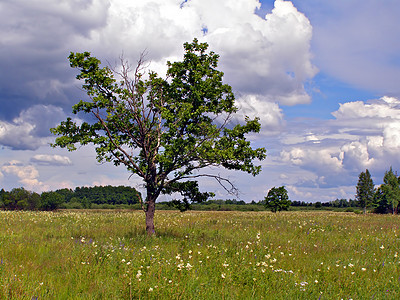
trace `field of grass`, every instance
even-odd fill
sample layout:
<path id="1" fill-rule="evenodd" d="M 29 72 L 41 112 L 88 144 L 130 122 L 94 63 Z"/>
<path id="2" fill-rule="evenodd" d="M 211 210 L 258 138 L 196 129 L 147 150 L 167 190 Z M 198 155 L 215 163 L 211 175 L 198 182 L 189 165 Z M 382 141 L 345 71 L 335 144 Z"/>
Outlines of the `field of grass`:
<path id="1" fill-rule="evenodd" d="M 400 299 L 400 216 L 382 215 L 357 215 L 353 213 L 313 212 L 288 212 L 273 214 L 269 212 L 190 212 L 156 211 L 156 238 L 147 238 L 144 232 L 144 213 L 135 211 L 80 211 L 42 212 L 16 212 L 0 211 L 0 299 Z"/>

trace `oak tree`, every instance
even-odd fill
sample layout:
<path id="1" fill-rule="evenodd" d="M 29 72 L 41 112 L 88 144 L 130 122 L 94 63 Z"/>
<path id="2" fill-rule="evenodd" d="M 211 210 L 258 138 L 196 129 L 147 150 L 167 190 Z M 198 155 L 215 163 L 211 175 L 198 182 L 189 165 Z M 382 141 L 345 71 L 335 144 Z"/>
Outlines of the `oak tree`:
<path id="1" fill-rule="evenodd" d="M 168 69 L 166 78 L 162 78 L 155 73 L 147 70 L 143 56 L 139 60 L 137 66 L 133 69 L 123 58 L 118 70 L 107 66 L 101 67 L 101 62 L 88 52 L 70 54 L 69 59 L 71 67 L 79 69 L 78 79 L 83 81 L 82 87 L 90 98 L 73 106 L 73 114 L 84 113 L 93 116 L 81 122 L 75 122 L 70 118 L 50 130 L 58 136 L 52 146 L 66 148 L 71 151 L 76 150 L 76 145 L 94 144 L 98 162 L 112 162 L 116 165 L 124 165 L 131 174 L 139 176 L 143 181 L 147 196 L 141 203 L 146 216 L 146 231 L 151 236 L 154 232 L 154 221 L 155 203 L 160 194 L 173 194 L 180 193 L 183 197 L 178 200 L 186 206 L 191 202 L 200 202 L 206 200 L 212 193 L 199 192 L 198 177 L 206 176 L 214 178 L 227 190 L 234 191 L 235 187 L 229 180 L 218 175 L 203 173 L 205 167 L 220 166 L 228 169 L 244 171 L 255 176 L 260 172 L 260 167 L 254 164 L 255 159 L 262 160 L 266 157 L 264 148 L 253 149 L 246 138 L 246 134 L 259 132 L 260 128 L 259 120 L 246 118 L 244 124 L 232 124 L 232 117 L 237 111 L 234 94 L 231 87 L 223 82 L 223 72 L 217 70 L 219 56 L 213 52 L 207 52 L 208 45 L 195 39 L 190 43 L 184 43 L 185 52 L 183 60 L 167 64 Z"/>

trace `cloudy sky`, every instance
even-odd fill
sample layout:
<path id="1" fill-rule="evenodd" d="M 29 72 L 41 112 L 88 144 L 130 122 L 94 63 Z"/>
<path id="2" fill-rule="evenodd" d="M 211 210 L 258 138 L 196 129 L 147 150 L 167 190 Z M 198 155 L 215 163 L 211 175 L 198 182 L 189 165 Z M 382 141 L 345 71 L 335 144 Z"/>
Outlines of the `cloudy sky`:
<path id="1" fill-rule="evenodd" d="M 354 198 L 358 174 L 368 168 L 376 184 L 380 184 L 384 173 L 390 166 L 400 171 L 400 9 L 397 0 L 306 0 L 285 1 L 281 0 L 63 0 L 0 0 L 0 152 L 0 187 L 7 190 L 22 186 L 29 190 L 40 191 L 69 187 L 113 184 L 140 187 L 140 181 L 130 176 L 125 169 L 96 162 L 93 147 L 84 147 L 72 153 L 48 146 L 54 139 L 48 130 L 71 114 L 71 106 L 84 96 L 75 77 L 76 71 L 70 68 L 67 59 L 69 52 L 89 51 L 104 62 L 113 62 L 123 53 L 125 58 L 135 62 L 142 51 L 147 50 L 152 69 L 164 74 L 166 62 L 182 59 L 182 44 L 196 37 L 210 44 L 210 49 L 220 54 L 220 69 L 225 72 L 224 80 L 234 88 L 241 115 L 261 117 L 262 133 L 252 139 L 254 146 L 264 146 L 269 156 L 262 162 L 263 170 L 257 178 L 235 172 L 215 171 L 228 177 L 239 186 L 243 201 L 261 200 L 271 187 L 285 185 L 292 200 L 329 201 L 339 198 Z M 215 182 L 205 181 L 202 186 L 215 192 L 217 197 L 230 198 Z"/>

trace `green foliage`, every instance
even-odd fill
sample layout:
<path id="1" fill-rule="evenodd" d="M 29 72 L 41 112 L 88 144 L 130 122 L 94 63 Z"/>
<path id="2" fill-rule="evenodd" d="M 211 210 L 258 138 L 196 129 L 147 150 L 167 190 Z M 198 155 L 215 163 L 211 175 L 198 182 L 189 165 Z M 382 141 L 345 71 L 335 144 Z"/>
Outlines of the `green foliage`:
<path id="1" fill-rule="evenodd" d="M 390 210 L 393 214 L 397 213 L 400 197 L 400 188 L 399 179 L 396 173 L 394 173 L 391 166 L 388 172 L 386 170 L 383 180 L 384 183 L 380 186 L 375 195 L 374 200 L 375 211 L 380 213 L 384 213 Z"/>
<path id="2" fill-rule="evenodd" d="M 369 172 L 367 168 L 366 171 L 359 174 L 359 179 L 356 188 L 357 191 L 356 198 L 360 206 L 363 207 L 364 213 L 365 214 L 366 212 L 366 208 L 370 205 L 372 204 L 374 198 L 375 190 L 373 181 Z"/>
<path id="3" fill-rule="evenodd" d="M 41 207 L 40 205 L 41 210 L 47 210 L 47 211 L 51 210 L 55 210 L 59 208 L 64 201 L 64 197 L 60 194 L 56 192 L 43 192 L 41 195 Z"/>
<path id="4" fill-rule="evenodd" d="M 8 192 L 2 190 L 2 201 L 0 201 L 3 209 L 10 210 L 35 210 L 39 209 L 40 203 L 40 195 L 36 193 L 28 191 L 21 187 L 22 188 L 15 188 Z"/>
<path id="5" fill-rule="evenodd" d="M 116 165 L 124 165 L 129 172 L 143 179 L 146 190 L 146 197 L 143 208 L 146 213 L 146 219 L 153 219 L 155 202 L 160 194 L 171 194 L 181 189 L 183 208 L 191 201 L 205 201 L 210 194 L 200 192 L 197 186 L 196 178 L 203 176 L 213 177 L 227 189 L 233 190 L 229 180 L 219 177 L 197 172 L 208 166 L 222 166 L 228 169 L 244 171 L 256 176 L 262 168 L 253 164 L 254 159 L 265 159 L 265 148 L 253 149 L 246 139 L 246 134 L 259 132 L 260 128 L 259 120 L 246 118 L 244 125 L 233 125 L 228 122 L 237 110 L 234 104 L 234 95 L 230 86 L 223 83 L 223 72 L 216 70 L 219 56 L 213 52 L 206 53 L 208 45 L 195 40 L 191 43 L 184 43 L 185 53 L 181 62 L 168 63 L 167 79 L 163 79 L 153 72 L 148 72 L 148 78 L 144 79 L 143 57 L 140 59 L 132 78 L 128 64 L 122 60 L 121 73 L 113 72 L 109 67 L 100 67 L 100 61 L 88 53 L 71 53 L 69 57 L 71 67 L 76 68 L 80 71 L 76 78 L 84 82 L 82 86 L 89 96 L 89 101 L 81 101 L 73 107 L 73 113 L 91 114 L 95 121 L 91 122 L 76 123 L 69 118 L 51 131 L 58 136 L 52 146 L 66 148 L 71 151 L 76 150 L 76 144 L 84 145 L 91 144 L 95 145 L 98 162 L 112 162 Z M 149 232 L 155 231 L 148 221 Z"/>
<path id="6" fill-rule="evenodd" d="M 381 186 L 377 188 L 375 193 L 374 196 L 373 202 L 374 210 L 375 213 L 385 214 L 390 212 L 390 204 L 387 198 L 387 196 L 384 190 L 381 184 Z"/>
<path id="7" fill-rule="evenodd" d="M 275 213 L 278 211 L 286 210 L 290 207 L 291 201 L 290 201 L 288 196 L 287 191 L 284 186 L 278 187 L 279 188 L 274 187 L 268 191 L 267 197 L 265 197 L 265 204 L 267 208 L 271 209 L 271 211 Z"/>
<path id="8" fill-rule="evenodd" d="M 81 203 L 84 207 L 89 208 L 93 204 L 107 204 L 114 205 L 123 204 L 132 205 L 140 202 L 141 196 L 139 192 L 135 189 L 131 187 L 121 186 L 116 187 L 112 186 L 95 186 L 93 187 L 78 187 L 73 191 L 71 191 L 69 201 L 66 202 L 72 201 L 74 197 L 76 202 Z"/>

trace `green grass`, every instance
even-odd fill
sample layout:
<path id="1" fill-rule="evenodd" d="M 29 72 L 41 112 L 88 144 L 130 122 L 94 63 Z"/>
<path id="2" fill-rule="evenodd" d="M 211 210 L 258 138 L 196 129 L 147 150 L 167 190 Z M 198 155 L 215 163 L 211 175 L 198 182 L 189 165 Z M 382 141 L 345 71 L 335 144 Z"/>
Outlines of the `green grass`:
<path id="1" fill-rule="evenodd" d="M 353 213 L 315 212 L 286 212 L 274 214 L 267 212 L 193 212 L 157 211 L 155 220 L 157 237 L 147 238 L 144 231 L 144 213 L 134 211 L 63 211 L 54 213 L 48 212 L 10 212 L 0 211 L 0 299 L 400 299 L 400 256 L 399 217 L 388 215 L 357 215 Z"/>

